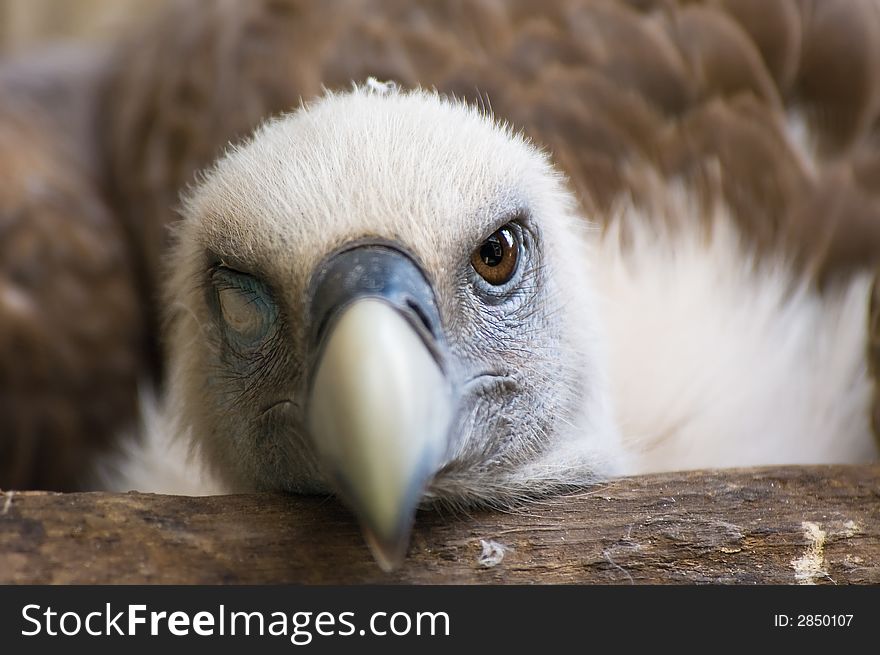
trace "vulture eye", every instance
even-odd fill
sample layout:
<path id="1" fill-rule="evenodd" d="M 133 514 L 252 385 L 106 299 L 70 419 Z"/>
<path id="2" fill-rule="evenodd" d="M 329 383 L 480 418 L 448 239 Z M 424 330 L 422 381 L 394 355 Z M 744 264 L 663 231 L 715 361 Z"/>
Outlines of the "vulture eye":
<path id="1" fill-rule="evenodd" d="M 473 267 L 479 275 L 491 285 L 500 286 L 510 281 L 517 269 L 520 252 L 520 240 L 517 231 L 510 225 L 505 225 L 490 236 L 477 248 L 472 252 L 471 261 Z"/>
<path id="2" fill-rule="evenodd" d="M 263 339 L 274 322 L 276 311 L 270 295 L 264 284 L 251 276 L 218 266 L 213 275 L 213 280 L 215 287 L 221 316 L 227 328 L 245 345 L 251 345 Z"/>

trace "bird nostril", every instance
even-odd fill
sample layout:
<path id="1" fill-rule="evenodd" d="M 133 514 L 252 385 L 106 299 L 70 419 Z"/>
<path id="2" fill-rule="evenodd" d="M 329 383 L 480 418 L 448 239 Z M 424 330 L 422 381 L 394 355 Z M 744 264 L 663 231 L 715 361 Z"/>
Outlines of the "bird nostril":
<path id="1" fill-rule="evenodd" d="M 418 303 L 414 300 L 408 297 L 405 302 L 407 308 L 413 312 L 428 332 L 430 334 L 436 338 L 437 335 L 435 327 L 430 319 Z"/>

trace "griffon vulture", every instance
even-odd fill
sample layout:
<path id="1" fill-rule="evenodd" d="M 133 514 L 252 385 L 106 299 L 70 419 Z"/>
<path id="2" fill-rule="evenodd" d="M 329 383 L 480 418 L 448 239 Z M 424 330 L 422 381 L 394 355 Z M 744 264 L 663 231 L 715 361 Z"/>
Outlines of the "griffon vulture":
<path id="1" fill-rule="evenodd" d="M 871 290 L 880 248 L 878 140 L 880 13 L 875 3 L 779 0 L 526 2 L 266 2 L 179 2 L 97 59 L 90 128 L 94 177 L 70 183 L 94 186 L 95 207 L 70 204 L 70 223 L 115 220 L 95 235 L 128 250 L 117 271 L 136 300 L 119 329 L 131 341 L 119 373 L 163 378 L 156 412 L 145 404 L 146 434 L 120 458 L 112 487 L 196 493 L 256 489 L 338 494 L 357 514 L 379 563 L 391 567 L 403 554 L 415 509 L 422 501 L 506 505 L 621 474 L 685 468 L 877 460 L 873 370 L 878 330 Z M 38 298 L 5 279 L 2 312 L 50 306 L 48 286 Z M 33 339 L 73 330 L 81 316 L 74 316 Z M 5 346 L 4 367 L 29 366 L 24 357 Z M 81 412 L 109 406 L 103 395 L 84 401 Z M 96 319 L 121 311 L 107 305 L 82 318 Z M 11 406 L 4 414 L 16 421 L 29 407 Z M 156 340 L 158 317 L 165 316 L 165 340 Z M 83 351 L 100 360 L 102 343 Z M 119 387 L 134 399 L 136 383 Z M 28 437 L 13 430 L 6 443 Z"/>

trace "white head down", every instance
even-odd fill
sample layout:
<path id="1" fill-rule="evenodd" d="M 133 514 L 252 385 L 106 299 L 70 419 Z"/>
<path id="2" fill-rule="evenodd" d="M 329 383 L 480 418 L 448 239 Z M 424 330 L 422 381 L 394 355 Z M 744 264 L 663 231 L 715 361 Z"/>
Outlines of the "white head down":
<path id="1" fill-rule="evenodd" d="M 168 300 L 174 412 L 209 467 L 232 488 L 338 493 L 356 513 L 380 563 L 390 565 L 401 556 L 417 505 L 425 499 L 501 504 L 595 481 L 619 470 L 622 454 L 610 407 L 604 345 L 590 282 L 591 232 L 560 175 L 543 154 L 520 135 L 466 104 L 426 91 L 405 92 L 372 81 L 345 94 L 328 94 L 308 107 L 264 124 L 248 142 L 232 149 L 189 191 L 171 260 Z"/>

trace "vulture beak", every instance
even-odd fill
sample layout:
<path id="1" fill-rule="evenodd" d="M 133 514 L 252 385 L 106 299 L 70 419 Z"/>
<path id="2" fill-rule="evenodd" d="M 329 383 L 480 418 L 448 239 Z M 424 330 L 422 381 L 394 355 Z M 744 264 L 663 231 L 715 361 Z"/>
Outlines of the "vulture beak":
<path id="1" fill-rule="evenodd" d="M 356 514 L 375 559 L 386 572 L 398 566 L 404 559 L 415 514 L 428 482 L 441 465 L 446 454 L 453 405 L 451 386 L 445 371 L 447 355 L 433 290 L 418 265 L 407 255 L 394 247 L 376 244 L 355 246 L 330 256 L 316 271 L 310 289 L 312 364 L 308 405 L 308 429 L 321 465 L 341 497 Z"/>

